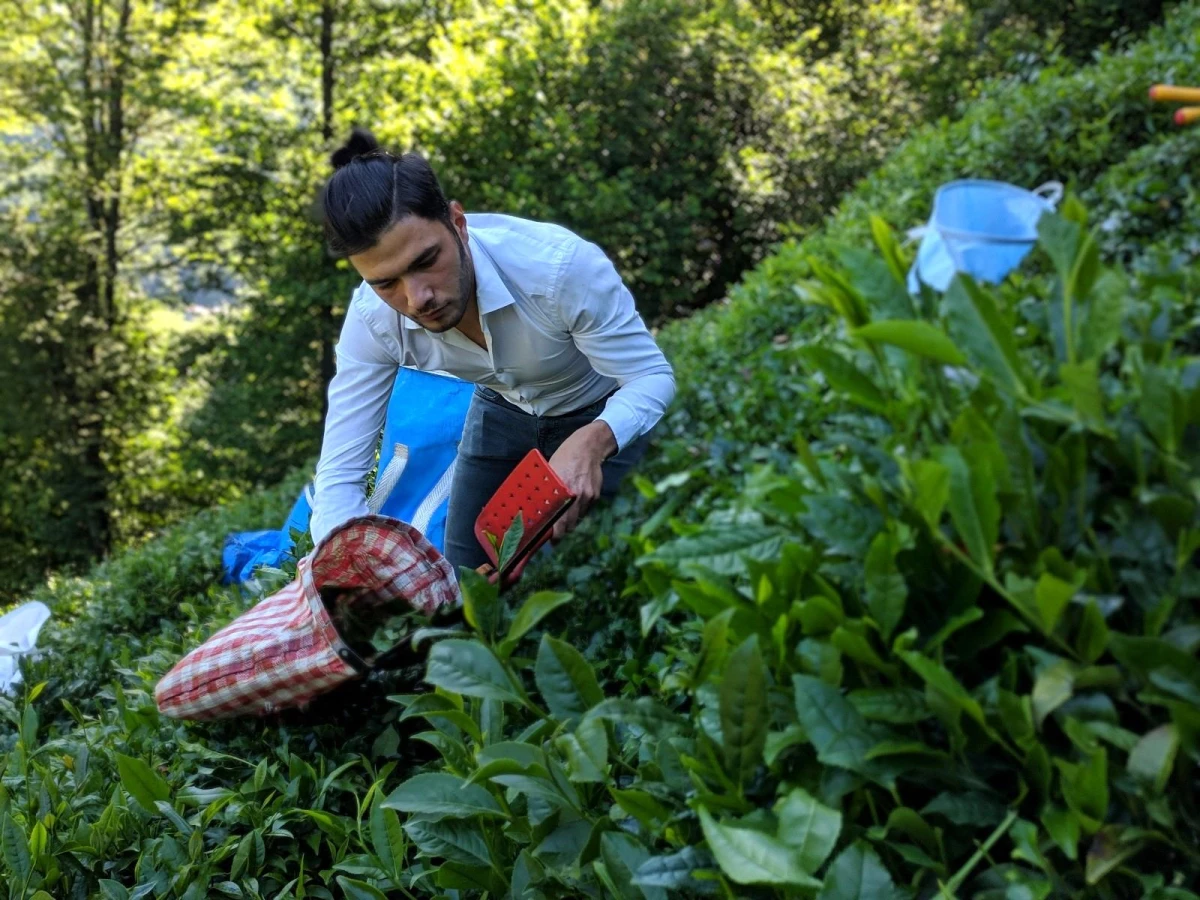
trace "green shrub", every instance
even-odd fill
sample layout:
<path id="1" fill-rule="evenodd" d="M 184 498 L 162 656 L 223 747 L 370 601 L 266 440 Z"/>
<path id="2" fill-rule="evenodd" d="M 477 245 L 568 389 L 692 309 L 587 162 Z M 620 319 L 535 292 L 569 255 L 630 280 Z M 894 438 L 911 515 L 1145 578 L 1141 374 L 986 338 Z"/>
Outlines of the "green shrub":
<path id="1" fill-rule="evenodd" d="M 570 556 L 636 564 L 567 575 L 577 595 L 542 590 L 509 607 L 476 578 L 466 581 L 467 626 L 432 642 L 425 679 L 435 690 L 398 693 L 390 716 L 375 692 L 343 693 L 330 720 L 186 727 L 159 720 L 148 691 L 177 651 L 216 626 L 185 609 L 150 608 L 163 624 L 157 634 L 131 612 L 113 626 L 150 634 L 116 669 L 126 686 L 75 685 L 101 699 L 94 715 L 72 708 L 77 727 L 44 729 L 32 703 L 7 710 L 17 730 L 6 762 L 5 829 L 27 883 L 73 896 L 143 884 L 172 895 L 333 896 L 332 891 L 491 894 L 526 885 L 538 897 L 687 895 L 872 897 L 939 891 L 980 898 L 1016 885 L 1036 896 L 1197 896 L 1195 802 L 1187 788 L 1197 757 L 1196 578 L 1200 520 L 1193 485 L 1200 462 L 1200 372 L 1194 328 L 1200 272 L 1133 279 L 1100 265 L 1096 240 L 1071 218 L 1044 222 L 1041 254 L 1055 276 L 1022 278 L 998 291 L 959 280 L 942 300 L 905 294 L 903 253 L 879 222 L 880 255 L 846 247 L 842 267 L 812 260 L 816 277 L 798 284 L 811 313 L 763 352 L 780 360 L 777 373 L 750 372 L 747 390 L 791 372 L 793 458 L 755 456 L 756 423 L 732 419 L 725 458 L 709 452 L 649 468 L 638 493 L 590 524 Z M 213 593 L 206 606 L 226 617 L 237 607 Z M 431 767 L 411 755 L 422 744 L 435 750 Z M 149 576 L 148 591 L 187 581 Z M 373 728 L 352 727 L 354 713 L 375 716 Z M 78 632 L 96 636 L 103 613 Z M 54 668 L 36 663 L 29 684 Z M 129 584 L 148 566 L 124 569 Z"/>
<path id="2" fill-rule="evenodd" d="M 1095 65 L 1075 70 L 1043 72 L 1036 83 L 1010 85 L 974 105 L 960 121 L 929 126 L 897 149 L 889 161 L 860 184 L 844 201 L 826 232 L 834 242 L 865 239 L 869 215 L 879 214 L 896 228 L 908 228 L 928 218 L 934 190 L 943 182 L 962 177 L 994 178 L 1031 188 L 1050 179 L 1067 182 L 1081 192 L 1089 190 L 1109 168 L 1125 161 L 1132 153 L 1175 132 L 1170 108 L 1147 99 L 1149 86 L 1161 82 L 1188 84 L 1200 81 L 1200 5 L 1190 3 L 1181 6 L 1141 42 L 1127 50 L 1102 57 Z M 1109 199 L 1100 194 L 1093 199 L 1103 207 Z"/>

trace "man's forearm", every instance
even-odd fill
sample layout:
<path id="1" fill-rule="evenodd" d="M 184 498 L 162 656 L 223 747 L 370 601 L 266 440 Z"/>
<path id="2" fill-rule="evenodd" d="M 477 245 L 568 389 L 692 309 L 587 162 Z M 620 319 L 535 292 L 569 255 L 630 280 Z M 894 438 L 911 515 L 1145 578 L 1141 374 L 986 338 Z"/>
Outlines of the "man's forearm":
<path id="1" fill-rule="evenodd" d="M 611 427 L 605 421 L 598 419 L 576 430 L 577 435 L 591 457 L 601 462 L 618 453 L 618 443 Z"/>

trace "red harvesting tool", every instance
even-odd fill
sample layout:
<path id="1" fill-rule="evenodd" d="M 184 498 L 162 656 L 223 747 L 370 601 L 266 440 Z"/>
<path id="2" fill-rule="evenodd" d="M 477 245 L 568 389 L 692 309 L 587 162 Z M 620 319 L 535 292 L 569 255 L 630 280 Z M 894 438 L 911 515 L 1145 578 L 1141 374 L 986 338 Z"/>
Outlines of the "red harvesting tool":
<path id="1" fill-rule="evenodd" d="M 483 508 L 476 520 L 475 534 L 490 561 L 477 570 L 493 583 L 499 582 L 501 589 L 516 582 L 530 556 L 549 539 L 553 525 L 576 499 L 539 451 L 535 448 L 527 454 Z M 519 514 L 522 518 L 523 531 L 515 548 L 501 562 L 502 543 Z"/>

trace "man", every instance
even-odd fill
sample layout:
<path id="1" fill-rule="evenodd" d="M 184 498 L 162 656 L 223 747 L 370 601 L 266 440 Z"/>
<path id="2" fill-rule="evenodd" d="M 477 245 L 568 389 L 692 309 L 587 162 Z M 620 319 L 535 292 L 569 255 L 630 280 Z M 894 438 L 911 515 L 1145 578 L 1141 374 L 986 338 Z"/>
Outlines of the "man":
<path id="1" fill-rule="evenodd" d="M 337 348 L 337 372 L 332 382 L 322 451 L 316 474 L 312 533 L 316 542 L 343 520 L 366 513 L 365 487 L 398 366 L 445 372 L 476 383 L 455 465 L 446 526 L 446 555 L 454 566 L 476 568 L 488 559 L 472 533 L 475 520 L 482 507 L 529 449 L 538 447 L 577 499 L 553 529 L 553 541 L 570 531 L 598 498 L 610 496 L 643 453 L 648 436 L 675 394 L 674 373 L 635 309 L 632 297 L 603 251 L 563 228 L 502 215 L 465 214 L 459 202 L 448 202 L 427 161 L 413 153 L 397 157 L 380 150 L 368 133 L 358 131 L 333 157 L 335 172 L 324 192 L 325 228 L 331 251 L 347 259 L 364 280 L 352 297 Z"/>

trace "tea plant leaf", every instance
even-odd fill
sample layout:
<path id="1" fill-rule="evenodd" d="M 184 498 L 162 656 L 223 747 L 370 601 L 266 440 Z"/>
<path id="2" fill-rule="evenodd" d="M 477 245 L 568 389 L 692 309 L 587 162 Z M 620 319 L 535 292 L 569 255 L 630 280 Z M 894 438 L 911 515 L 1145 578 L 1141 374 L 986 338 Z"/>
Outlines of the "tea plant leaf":
<path id="1" fill-rule="evenodd" d="M 1157 443 L 1168 452 L 1173 454 L 1177 451 L 1187 417 L 1183 407 L 1182 398 L 1174 383 L 1170 372 L 1162 366 L 1147 365 L 1142 374 L 1142 387 L 1138 410 L 1144 426 Z"/>
<path id="2" fill-rule="evenodd" d="M 1099 380 L 1097 361 L 1093 359 L 1081 363 L 1073 364 L 1065 363 L 1059 367 L 1059 376 L 1070 397 L 1073 406 L 1085 422 L 1102 424 L 1105 420 L 1104 399 Z"/>
<path id="3" fill-rule="evenodd" d="M 1091 296 L 1085 310 L 1080 332 L 1080 354 L 1082 359 L 1088 360 L 1098 358 L 1107 352 L 1118 339 L 1125 314 L 1126 297 L 1128 288 L 1125 278 L 1110 270 L 1106 270 L 1099 275 L 1091 292 Z"/>
<path id="4" fill-rule="evenodd" d="M 468 866 L 452 862 L 446 862 L 438 867 L 434 880 L 438 887 L 462 891 L 489 892 L 489 896 L 502 897 L 506 888 L 499 880 L 493 870 L 478 866 Z"/>
<path id="5" fill-rule="evenodd" d="M 620 808 L 626 813 L 639 821 L 648 829 L 653 830 L 658 823 L 666 823 L 670 818 L 670 813 L 653 796 L 645 791 L 631 789 L 623 790 L 610 787 L 609 792 Z"/>
<path id="6" fill-rule="evenodd" d="M 585 718 L 593 720 L 607 720 L 630 725 L 652 734 L 661 734 L 664 730 L 683 727 L 683 721 L 676 715 L 651 698 L 641 697 L 634 701 L 623 698 L 610 698 L 589 710 Z"/>
<path id="7" fill-rule="evenodd" d="M 694 679 L 696 685 L 703 685 L 725 660 L 728 650 L 728 638 L 731 623 L 738 609 L 734 607 L 729 607 L 713 616 L 705 623 L 701 639 L 701 646 Z"/>
<path id="8" fill-rule="evenodd" d="M 882 256 L 892 277 L 900 287 L 905 285 L 908 265 L 896 235 L 884 219 L 873 213 L 870 217 L 870 225 L 873 238 Z M 907 290 L 902 291 L 907 298 Z"/>
<path id="9" fill-rule="evenodd" d="M 605 781 L 608 762 L 608 740 L 606 731 L 602 721 L 595 719 L 585 719 L 576 728 L 574 733 L 561 735 L 555 739 L 555 745 L 563 755 L 566 761 L 570 780 L 574 782 L 601 782 Z"/>
<path id="10" fill-rule="evenodd" d="M 130 896 L 128 889 L 124 887 L 121 883 L 111 879 L 102 879 L 98 881 L 101 896 L 107 900 L 129 900 Z"/>
<path id="11" fill-rule="evenodd" d="M 606 869 L 621 897 L 641 895 L 648 900 L 667 900 L 667 893 L 660 888 L 645 885 L 634 887 L 632 881 L 633 877 L 650 855 L 644 846 L 630 835 L 618 832 L 606 832 L 600 838 L 600 853 Z"/>
<path id="12" fill-rule="evenodd" d="M 336 881 L 343 891 L 347 900 L 387 900 L 386 895 L 377 888 L 365 882 L 338 875 Z"/>
<path id="13" fill-rule="evenodd" d="M 505 533 L 498 553 L 497 570 L 503 570 L 515 556 L 524 536 L 524 515 L 522 510 L 513 519 Z"/>
<path id="14" fill-rule="evenodd" d="M 940 815 L 956 825 L 965 826 L 977 825 L 984 826 L 993 826 L 1002 821 L 1006 813 L 1005 807 L 988 795 L 978 792 L 953 793 L 944 791 L 921 810 L 922 815 Z"/>
<path id="15" fill-rule="evenodd" d="M 882 521 L 878 512 L 869 506 L 864 506 L 845 497 L 829 494 L 817 494 L 805 498 L 806 511 L 799 519 L 812 535 L 827 545 L 832 552 L 858 559 L 866 553 L 871 541 L 881 527 Z"/>
<path id="16" fill-rule="evenodd" d="M 822 347 L 808 346 L 799 354 L 811 367 L 821 372 L 830 388 L 835 391 L 846 394 L 850 399 L 872 412 L 879 413 L 885 412 L 887 407 L 887 399 L 877 386 L 849 360 L 834 351 Z"/>
<path id="17" fill-rule="evenodd" d="M 1060 783 L 1063 796 L 1070 808 L 1081 816 L 1086 830 L 1091 833 L 1097 830 L 1105 818 L 1109 802 L 1109 786 L 1107 776 L 1107 753 L 1101 746 L 1084 764 L 1075 764 L 1059 759 L 1054 760 L 1060 771 Z"/>
<path id="18" fill-rule="evenodd" d="M 130 757 L 116 752 L 115 756 L 122 785 L 129 795 L 148 812 L 157 812 L 155 802 L 159 800 L 168 800 L 170 796 L 169 785 L 149 765 L 142 760 Z"/>
<path id="19" fill-rule="evenodd" d="M 969 556 L 989 574 L 993 568 L 993 547 L 998 532 L 1000 511 L 995 495 L 995 488 L 987 472 L 979 468 L 972 468 L 956 446 L 944 446 L 937 449 L 937 460 L 947 470 L 949 481 L 948 503 L 952 521 L 967 549 Z"/>
<path id="20" fill-rule="evenodd" d="M 20 731 L 21 741 L 25 748 L 32 751 L 36 746 L 36 739 L 39 722 L 38 714 L 34 706 L 27 704 L 22 712 L 22 722 Z"/>
<path id="21" fill-rule="evenodd" d="M 503 609 L 498 585 L 490 583 L 487 578 L 472 569 L 464 568 L 458 575 L 460 590 L 463 601 L 463 612 L 465 620 L 476 631 L 492 639 L 499 624 Z"/>
<path id="22" fill-rule="evenodd" d="M 415 775 L 396 788 L 382 803 L 384 807 L 417 816 L 423 821 L 437 821 L 448 818 L 470 818 L 476 816 L 502 816 L 503 812 L 491 794 L 483 786 L 466 783 L 462 778 L 448 773 L 432 772 Z"/>
<path id="23" fill-rule="evenodd" d="M 822 883 L 803 870 L 801 865 L 799 852 L 794 848 L 765 833 L 749 829 L 718 824 L 705 807 L 699 807 L 698 812 L 706 841 L 721 870 L 733 881 L 740 884 L 764 884 L 787 885 L 806 888 L 818 888 Z"/>
<path id="24" fill-rule="evenodd" d="M 1040 730 L 1046 717 L 1073 696 L 1075 667 L 1069 661 L 1062 661 L 1046 668 L 1036 678 L 1031 697 L 1035 723 Z"/>
<path id="25" fill-rule="evenodd" d="M 403 829 L 413 843 L 426 854 L 469 865 L 491 866 L 492 862 L 482 827 L 476 820 L 444 819 L 439 821 L 411 821 L 404 824 Z"/>
<path id="26" fill-rule="evenodd" d="M 0 846 L 7 869 L 14 874 L 24 883 L 28 880 L 31 870 L 31 861 L 27 835 L 21 826 L 6 812 L 0 825 Z"/>
<path id="27" fill-rule="evenodd" d="M 806 872 L 815 873 L 834 849 L 842 826 L 842 817 L 841 813 L 822 804 L 802 789 L 796 787 L 777 806 L 776 812 L 779 820 L 778 837 L 785 843 L 796 848 L 799 852 L 800 865 Z"/>
<path id="28" fill-rule="evenodd" d="M 534 852 L 535 857 L 546 865 L 553 867 L 566 867 L 572 865 L 578 859 L 588 845 L 592 832 L 592 825 L 585 820 L 576 819 L 561 823 L 543 839 Z"/>
<path id="29" fill-rule="evenodd" d="M 1107 647 L 1109 639 L 1109 629 L 1096 601 L 1091 598 L 1084 607 L 1075 641 L 1075 648 L 1082 660 L 1087 663 L 1094 663 L 1103 653 Z"/>
<path id="30" fill-rule="evenodd" d="M 855 330 L 852 335 L 868 341 L 895 346 L 919 356 L 949 365 L 958 366 L 966 363 L 966 359 L 946 334 L 936 326 L 924 321 L 892 319 L 872 322 Z"/>
<path id="31" fill-rule="evenodd" d="M 1048 573 L 1043 573 L 1036 582 L 1035 599 L 1044 633 L 1052 634 L 1064 609 L 1078 590 L 1078 586 L 1060 579 Z"/>
<path id="32" fill-rule="evenodd" d="M 953 676 L 947 669 L 930 658 L 914 651 L 902 651 L 897 653 L 905 663 L 924 680 L 927 685 L 942 694 L 957 707 L 965 712 L 975 721 L 986 728 L 986 723 L 982 707 Z"/>
<path id="33" fill-rule="evenodd" d="M 949 500 L 950 492 L 950 472 L 946 467 L 931 459 L 922 459 L 914 462 L 911 467 L 910 474 L 914 496 L 914 504 L 917 511 L 932 529 L 937 528 Z"/>
<path id="34" fill-rule="evenodd" d="M 406 842 L 397 813 L 383 805 L 383 798 L 380 794 L 372 805 L 369 822 L 372 848 L 388 874 L 394 877 L 399 875 L 405 864 Z"/>
<path id="35" fill-rule="evenodd" d="M 1152 730 L 1141 737 L 1130 753 L 1127 764 L 1129 773 L 1152 788 L 1154 792 L 1161 793 L 1169 780 L 1180 745 L 1180 736 L 1178 728 L 1172 723 L 1167 723 Z"/>
<path id="36" fill-rule="evenodd" d="M 837 766 L 873 776 L 889 787 L 894 782 L 894 778 L 867 760 L 866 755 L 875 745 L 885 739 L 885 735 L 874 731 L 838 689 L 812 676 L 794 675 L 793 680 L 797 715 L 810 743 L 817 750 L 818 760 L 824 764 Z"/>
<path id="37" fill-rule="evenodd" d="M 846 697 L 859 713 L 866 719 L 897 724 L 911 724 L 926 720 L 934 715 L 921 692 L 908 688 L 865 688 L 852 691 Z"/>
<path id="38" fill-rule="evenodd" d="M 719 708 L 727 771 L 732 778 L 743 784 L 751 777 L 761 761 L 769 722 L 767 703 L 767 672 L 758 644 L 757 636 L 753 635 L 741 644 L 730 657 L 723 674 L 719 689 Z"/>
<path id="39" fill-rule="evenodd" d="M 246 834 L 240 842 L 231 865 L 230 878 L 236 882 L 243 873 L 256 874 L 265 860 L 265 845 L 260 831 L 256 829 Z"/>
<path id="40" fill-rule="evenodd" d="M 695 894 L 716 894 L 716 886 L 714 882 L 697 880 L 692 874 L 696 869 L 706 869 L 714 866 L 715 860 L 707 852 L 689 846 L 675 853 L 647 858 L 639 867 L 632 880 L 632 884 L 639 886 L 657 887 Z"/>
<path id="41" fill-rule="evenodd" d="M 887 870 L 873 849 L 863 841 L 857 841 L 843 851 L 834 861 L 826 874 L 823 886 L 817 896 L 817 900 L 891 900 L 900 896 Z"/>
<path id="42" fill-rule="evenodd" d="M 526 896 L 530 887 L 544 877 L 544 869 L 526 848 L 519 853 L 513 868 L 510 891 L 513 898 Z"/>
<path id="43" fill-rule="evenodd" d="M 578 650 L 566 643 L 544 635 L 540 645 L 534 672 L 537 687 L 555 717 L 569 724 L 574 723 L 590 709 L 605 699 L 591 666 Z"/>
<path id="44" fill-rule="evenodd" d="M 488 648 L 476 641 L 456 639 L 446 639 L 435 644 L 431 649 L 427 666 L 426 681 L 433 685 L 462 695 L 507 701 L 520 702 L 520 696 L 514 689 L 511 679 L 500 662 Z"/>
<path id="45" fill-rule="evenodd" d="M 524 770 L 536 766 L 544 769 L 546 762 L 545 755 L 539 747 L 519 741 L 502 741 L 492 743 L 477 752 L 477 761 L 482 765 L 499 760 L 512 760 L 518 763 Z"/>
<path id="46" fill-rule="evenodd" d="M 512 651 L 523 636 L 554 610 L 572 600 L 574 595 L 568 592 L 540 591 L 528 597 L 518 610 L 511 624 L 506 638 L 502 645 L 502 655 L 506 655 Z"/>
<path id="47" fill-rule="evenodd" d="M 1066 857 L 1074 862 L 1078 857 L 1078 845 L 1081 834 L 1078 818 L 1070 810 L 1054 807 L 1045 811 L 1041 816 L 1041 820 L 1048 834 L 1063 852 Z"/>
<path id="48" fill-rule="evenodd" d="M 882 532 L 874 538 L 867 553 L 865 564 L 865 603 L 872 618 L 878 626 L 884 641 L 888 640 L 902 618 L 907 598 L 907 586 L 895 563 L 895 556 L 899 549 L 897 540 L 891 532 Z"/>
<path id="49" fill-rule="evenodd" d="M 807 743 L 807 738 L 802 728 L 797 723 L 791 723 L 781 732 L 768 732 L 765 743 L 763 755 L 764 761 L 768 766 L 773 766 L 781 754 L 786 750 L 794 746 Z"/>
<path id="50" fill-rule="evenodd" d="M 877 670 L 892 678 L 895 674 L 895 667 L 888 663 L 884 662 L 866 636 L 860 632 L 844 626 L 839 626 L 831 634 L 829 640 L 834 647 L 848 658 Z M 854 622 L 855 626 L 862 623 Z"/>
<path id="51" fill-rule="evenodd" d="M 1022 366 L 1013 339 L 1013 329 L 1002 317 L 991 294 L 985 291 L 969 277 L 960 274 L 954 278 L 944 296 L 944 309 L 950 338 L 973 365 L 993 378 L 1002 389 L 1022 397 L 1026 392 Z"/>
<path id="52" fill-rule="evenodd" d="M 168 801 L 159 800 L 155 802 L 155 809 L 168 819 L 180 832 L 184 836 L 190 838 L 193 829 L 173 807 Z"/>
<path id="53" fill-rule="evenodd" d="M 776 559 L 787 534 L 781 529 L 769 526 L 748 524 L 735 527 L 713 527 L 693 536 L 679 538 L 661 545 L 653 552 L 638 559 L 638 564 L 662 563 L 684 574 L 701 574 L 709 572 L 725 575 L 743 573 L 746 569 L 744 558 L 767 560 Z"/>

